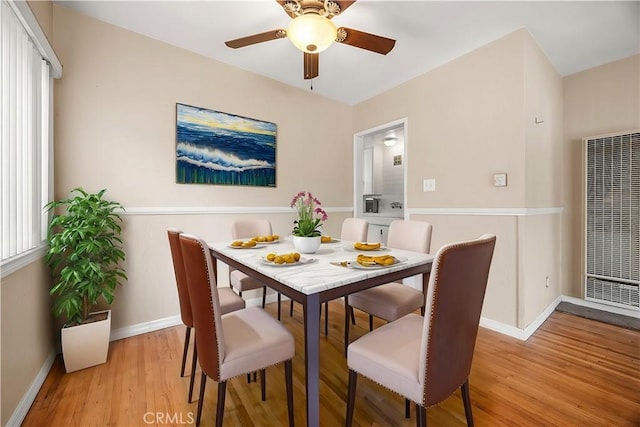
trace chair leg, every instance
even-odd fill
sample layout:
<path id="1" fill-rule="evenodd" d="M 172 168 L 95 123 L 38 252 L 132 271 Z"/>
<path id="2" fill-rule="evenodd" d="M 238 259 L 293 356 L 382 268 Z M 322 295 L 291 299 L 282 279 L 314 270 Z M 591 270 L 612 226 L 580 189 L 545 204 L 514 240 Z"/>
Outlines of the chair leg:
<path id="1" fill-rule="evenodd" d="M 285 378 L 287 399 L 289 423 L 289 427 L 294 427 L 294 417 L 293 394 L 292 369 L 292 359 L 285 361 Z"/>
<path id="2" fill-rule="evenodd" d="M 261 397 L 262 401 L 266 401 L 266 378 L 265 369 L 261 369 L 260 371 L 261 391 Z"/>
<path id="3" fill-rule="evenodd" d="M 192 401 L 192 397 L 195 379 L 195 375 L 197 359 L 197 348 L 194 342 L 194 346 L 192 359 L 192 363 L 189 388 L 188 401 L 190 404 Z"/>
<path id="4" fill-rule="evenodd" d="M 277 295 L 277 318 L 280 322 L 281 318 L 281 293 L 278 292 Z"/>
<path id="5" fill-rule="evenodd" d="M 410 417 L 410 400 L 405 398 L 405 418 L 409 419 Z"/>
<path id="6" fill-rule="evenodd" d="M 427 425 L 427 421 L 426 408 L 418 404 L 416 404 L 416 423 L 417 427 L 426 427 Z"/>
<path id="7" fill-rule="evenodd" d="M 251 373 L 248 373 L 247 376 L 247 382 L 250 383 L 251 383 Z"/>
<path id="8" fill-rule="evenodd" d="M 348 392 L 347 401 L 347 410 L 345 423 L 345 427 L 350 427 L 352 424 L 354 408 L 355 404 L 355 400 L 357 381 L 357 373 L 349 368 Z"/>
<path id="9" fill-rule="evenodd" d="M 461 389 L 462 399 L 463 401 L 467 423 L 467 427 L 473 427 L 474 425 L 472 412 L 472 408 L 470 399 L 468 379 L 462 384 Z"/>
<path id="10" fill-rule="evenodd" d="M 369 314 L 369 330 L 372 331 L 373 331 L 373 315 Z"/>
<path id="11" fill-rule="evenodd" d="M 356 325 L 356 321 L 354 311 L 354 310 L 351 306 L 350 311 L 350 313 L 351 321 L 353 325 Z"/>
<path id="12" fill-rule="evenodd" d="M 200 426 L 201 415 L 204 398 L 206 382 L 207 378 L 206 374 L 203 371 L 201 374 L 201 381 L 199 397 L 197 408 L 196 425 L 196 426 Z"/>
<path id="13" fill-rule="evenodd" d="M 348 304 L 348 300 L 346 296 L 345 299 L 345 304 L 344 327 L 344 355 L 346 358 L 347 354 L 347 348 L 349 344 L 350 327 L 349 318 L 349 314 L 350 310 L 352 313 L 352 309 Z"/>
<path id="14" fill-rule="evenodd" d="M 223 425 L 224 408 L 226 393 L 226 381 L 218 382 L 217 410 L 216 411 L 216 427 L 222 427 Z"/>
<path id="15" fill-rule="evenodd" d="M 325 336 L 328 336 L 328 301 L 324 303 L 325 313 Z"/>
<path id="16" fill-rule="evenodd" d="M 266 294 L 267 293 L 266 286 L 263 286 L 262 306 L 263 310 L 264 309 L 266 304 Z"/>
<path id="17" fill-rule="evenodd" d="M 294 302 L 293 300 L 290 300 L 290 308 L 289 313 L 291 318 L 293 316 Z"/>
<path id="18" fill-rule="evenodd" d="M 183 355 L 181 367 L 180 376 L 183 377 L 184 375 L 187 354 L 190 341 L 191 327 L 187 326 L 186 328 L 184 344 L 183 353 Z"/>

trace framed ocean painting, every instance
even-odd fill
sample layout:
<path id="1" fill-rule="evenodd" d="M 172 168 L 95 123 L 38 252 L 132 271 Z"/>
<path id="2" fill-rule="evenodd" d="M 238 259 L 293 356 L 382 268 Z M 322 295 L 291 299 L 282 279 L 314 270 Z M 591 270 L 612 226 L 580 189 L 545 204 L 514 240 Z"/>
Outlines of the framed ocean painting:
<path id="1" fill-rule="evenodd" d="M 197 107 L 176 103 L 176 183 L 182 183 L 276 187 L 276 145 L 277 125 L 273 123 Z"/>

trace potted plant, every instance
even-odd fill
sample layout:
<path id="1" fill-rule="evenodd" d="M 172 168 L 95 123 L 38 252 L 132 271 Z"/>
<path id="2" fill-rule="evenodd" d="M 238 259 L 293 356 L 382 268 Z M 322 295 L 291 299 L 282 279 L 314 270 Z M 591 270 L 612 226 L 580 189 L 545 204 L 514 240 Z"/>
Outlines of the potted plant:
<path id="1" fill-rule="evenodd" d="M 45 208 L 54 212 L 49 225 L 46 261 L 54 277 L 50 294 L 56 297 L 52 309 L 56 316 L 65 318 L 66 322 L 61 331 L 62 348 L 66 371 L 70 372 L 106 362 L 110 331 L 110 310 L 90 313 L 102 299 L 109 304 L 113 302 L 117 285 L 128 278 L 119 264 L 126 259 L 121 238 L 121 219 L 118 212 L 124 210 L 120 203 L 103 199 L 105 189 L 90 194 L 81 188 L 75 188 L 69 198 L 48 203 Z M 64 209 L 64 212 L 55 213 L 57 209 Z"/>
<path id="2" fill-rule="evenodd" d="M 300 252 L 305 253 L 313 253 L 317 251 L 321 244 L 321 233 L 320 228 L 324 222 L 328 217 L 327 213 L 320 207 L 321 202 L 309 192 L 301 191 L 292 200 L 290 206 L 296 208 L 298 215 L 298 219 L 294 221 L 294 226 L 292 231 L 294 247 Z"/>

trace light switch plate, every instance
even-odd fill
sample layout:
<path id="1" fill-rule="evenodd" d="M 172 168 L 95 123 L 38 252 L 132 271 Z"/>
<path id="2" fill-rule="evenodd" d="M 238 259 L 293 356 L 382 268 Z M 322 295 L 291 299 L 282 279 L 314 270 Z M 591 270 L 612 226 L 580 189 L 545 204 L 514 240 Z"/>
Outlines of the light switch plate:
<path id="1" fill-rule="evenodd" d="M 497 174 L 494 174 L 493 179 L 494 177 L 494 186 L 497 187 L 506 187 L 507 185 L 507 174 L 505 173 L 501 173 Z"/>
<path id="2" fill-rule="evenodd" d="M 436 189 L 436 184 L 435 179 L 424 179 L 423 182 L 423 191 L 426 192 L 431 191 L 435 191 Z"/>

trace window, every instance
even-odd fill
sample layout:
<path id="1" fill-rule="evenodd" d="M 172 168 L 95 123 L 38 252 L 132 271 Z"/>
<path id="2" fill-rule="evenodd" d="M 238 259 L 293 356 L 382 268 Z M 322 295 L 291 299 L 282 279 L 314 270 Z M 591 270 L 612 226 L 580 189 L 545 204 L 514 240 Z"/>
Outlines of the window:
<path id="1" fill-rule="evenodd" d="M 52 102 L 52 77 L 61 74 L 61 67 L 26 2 L 2 0 L 0 12 L 1 27 L 0 34 L 0 138 L 1 142 L 0 157 L 0 220 L 1 240 L 0 255 L 2 275 L 7 275 L 40 257 L 43 252 L 47 226 L 47 213 L 42 209 L 49 199 L 50 177 L 51 139 L 50 113 Z"/>

